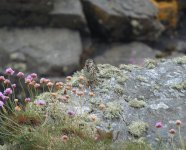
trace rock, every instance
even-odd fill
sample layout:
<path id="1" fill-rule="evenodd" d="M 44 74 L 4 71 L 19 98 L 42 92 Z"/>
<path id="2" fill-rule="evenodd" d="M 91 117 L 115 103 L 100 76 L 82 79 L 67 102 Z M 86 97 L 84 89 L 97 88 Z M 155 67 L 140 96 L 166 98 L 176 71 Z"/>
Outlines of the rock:
<path id="1" fill-rule="evenodd" d="M 97 54 L 98 55 L 94 58 L 96 63 L 108 63 L 117 66 L 120 64 L 143 64 L 145 58 L 155 58 L 156 54 L 158 51 L 153 50 L 152 48 L 145 44 L 137 42 L 131 42 L 133 43 L 125 44 L 113 44 L 109 45 L 103 44 L 103 46 L 99 46 L 96 48 L 99 53 L 100 48 L 101 50 L 102 48 L 102 52 Z M 103 50 L 104 48 L 104 52 Z"/>
<path id="2" fill-rule="evenodd" d="M 163 29 L 164 29 L 162 25 L 156 18 L 158 11 L 153 3 L 147 0 L 114 0 L 116 1 L 105 0 L 99 1 L 101 0 L 82 0 L 83 5 L 87 20 L 92 31 L 95 34 L 103 36 L 105 38 L 110 38 L 110 37 L 114 40 L 127 40 L 127 41 L 132 39 L 143 40 L 153 40 L 157 38 L 161 33 Z"/>
<path id="3" fill-rule="evenodd" d="M 56 0 L 55 3 L 53 11 L 51 12 L 49 16 L 50 20 L 50 25 L 54 27 L 65 27 L 69 28 L 78 29 L 82 31 L 87 32 L 88 30 L 86 23 L 86 21 L 80 1 L 76 0 L 77 1 L 71 0 Z"/>
<path id="4" fill-rule="evenodd" d="M 79 30 L 83 33 L 89 33 L 86 21 L 82 8 L 80 1 L 68 0 L 55 0 L 52 9 L 46 13 L 42 12 L 42 9 L 39 9 L 39 4 L 33 9 L 29 8 L 34 11 L 19 11 L 21 8 L 10 13 L 9 11 L 2 10 L 2 12 L 0 15 L 0 26 L 7 26 L 16 27 L 14 26 L 23 27 L 34 27 L 38 26 L 45 27 L 66 28 L 72 29 L 75 30 Z M 40 11 L 41 12 L 37 11 L 36 12 L 37 6 Z M 24 4 L 20 4 L 22 8 L 23 6 L 24 8 Z M 3 8 L 7 8 L 5 5 Z M 43 2 L 44 0 L 41 0 L 42 3 Z M 49 1 L 50 0 L 45 0 L 45 1 Z M 36 5 L 34 0 L 35 3 L 32 5 Z M 25 5 L 27 6 L 27 2 Z"/>
<path id="5" fill-rule="evenodd" d="M 184 111 L 186 108 L 185 102 L 186 96 L 186 56 L 167 60 L 162 60 L 158 62 L 154 60 L 148 60 L 143 67 L 122 64 L 118 67 L 115 67 L 108 64 L 97 64 L 99 70 L 98 79 L 99 83 L 92 89 L 95 96 L 91 97 L 88 94 L 90 90 L 86 85 L 84 91 L 84 96 L 80 98 L 72 93 L 70 94 L 71 100 L 67 103 L 60 103 L 61 110 L 75 110 L 76 115 L 90 116 L 94 116 L 95 120 L 99 120 L 95 124 L 98 129 L 107 133 L 112 132 L 114 136 L 117 135 L 115 140 L 122 141 L 138 139 L 143 138 L 148 141 L 151 145 L 158 144 L 156 140 L 158 137 L 157 132 L 166 142 L 170 139 L 168 133 L 171 128 L 176 129 L 176 120 L 182 120 L 181 129 L 181 133 L 184 139 L 186 139 L 186 121 L 186 114 Z M 73 83 L 80 81 L 78 77 L 83 75 L 83 70 L 74 74 L 70 83 Z M 53 101 L 46 93 L 37 98 L 42 99 L 44 96 L 47 102 Z M 161 121 L 163 125 L 162 128 L 156 129 L 155 124 L 160 121 Z M 174 140 L 179 140 L 179 135 L 176 134 Z M 73 84 L 73 89 L 79 90 L 77 84 L 77 87 Z M 104 106 L 104 109 L 100 109 L 100 105 Z M 151 63 L 155 67 L 149 67 Z M 64 89 L 59 93 L 64 93 L 65 87 Z M 123 77 L 123 82 L 119 82 Z M 118 92 L 122 89 L 122 93 Z M 133 104 L 137 101 L 137 105 Z M 163 144 L 170 144 L 168 142 Z M 169 147 L 171 145 L 165 145 Z M 140 101 L 140 108 L 139 106 Z"/>
<path id="6" fill-rule="evenodd" d="M 0 0 L 2 1 L 0 7 L 0 11 L 17 12 L 15 11 L 19 12 L 23 12 L 27 11 L 28 12 L 32 12 L 47 13 L 51 11 L 53 7 L 53 0 L 37 0 L 39 1 L 35 0 Z"/>
<path id="7" fill-rule="evenodd" d="M 43 74 L 48 75 L 56 75 L 69 74 L 77 68 L 79 61 L 79 57 L 82 51 L 82 46 L 80 36 L 78 32 L 65 29 L 44 29 L 37 28 L 33 29 L 14 29 L 10 30 L 6 29 L 0 29 L 0 44 L 6 51 L 11 58 L 11 62 L 9 58 L 9 61 L 7 58 L 6 62 L 10 61 L 9 63 L 14 62 L 19 63 L 26 62 L 28 72 L 36 72 L 41 75 Z M 20 54 L 18 58 L 17 54 Z"/>

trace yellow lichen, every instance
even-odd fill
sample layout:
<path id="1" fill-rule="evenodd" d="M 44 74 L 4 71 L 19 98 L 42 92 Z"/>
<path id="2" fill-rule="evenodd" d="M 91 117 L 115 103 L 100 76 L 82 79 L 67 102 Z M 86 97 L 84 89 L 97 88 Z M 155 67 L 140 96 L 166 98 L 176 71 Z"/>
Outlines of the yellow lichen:
<path id="1" fill-rule="evenodd" d="M 129 106 L 136 108 L 140 108 L 145 107 L 146 103 L 146 102 L 142 100 L 138 100 L 137 98 L 134 99 L 129 101 Z"/>
<path id="2" fill-rule="evenodd" d="M 186 56 L 182 56 L 184 57 L 178 57 L 173 59 L 174 62 L 181 65 L 186 64 Z"/>
<path id="3" fill-rule="evenodd" d="M 179 9 L 178 5 L 178 1 L 177 0 L 173 0 L 165 1 L 167 0 L 162 1 L 156 0 L 151 0 L 153 4 L 157 7 L 159 11 L 157 16 L 158 20 L 159 20 L 164 23 L 165 23 L 166 26 L 169 27 L 175 28 L 177 26 L 178 18 L 178 10 L 179 12 L 178 7 Z"/>
<path id="4" fill-rule="evenodd" d="M 140 137 L 144 134 L 145 131 L 146 133 L 146 129 L 147 130 L 149 126 L 148 123 L 141 121 L 135 121 L 137 122 L 133 122 L 129 125 L 128 129 L 129 133 L 131 133 L 133 136 Z"/>
<path id="5" fill-rule="evenodd" d="M 157 63 L 155 60 L 151 59 L 145 59 L 145 64 L 143 65 L 149 69 L 154 69 L 156 67 Z"/>

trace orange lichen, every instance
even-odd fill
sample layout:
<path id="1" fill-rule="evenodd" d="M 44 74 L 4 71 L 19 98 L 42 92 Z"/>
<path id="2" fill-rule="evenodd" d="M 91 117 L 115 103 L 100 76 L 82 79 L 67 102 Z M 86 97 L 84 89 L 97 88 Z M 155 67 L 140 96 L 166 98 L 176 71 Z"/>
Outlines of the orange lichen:
<path id="1" fill-rule="evenodd" d="M 165 24 L 169 29 L 169 27 L 171 28 L 175 28 L 177 26 L 178 18 L 178 10 L 179 12 L 178 4 L 178 0 L 151 0 L 156 7 L 157 7 L 159 11 L 157 16 L 158 20 L 159 20 Z"/>

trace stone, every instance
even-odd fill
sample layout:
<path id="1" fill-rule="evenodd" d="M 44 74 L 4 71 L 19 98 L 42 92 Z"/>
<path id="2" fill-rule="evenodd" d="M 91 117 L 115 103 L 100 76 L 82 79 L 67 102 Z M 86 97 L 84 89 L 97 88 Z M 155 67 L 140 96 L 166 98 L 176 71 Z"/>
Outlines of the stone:
<path id="1" fill-rule="evenodd" d="M 76 0 L 77 1 L 71 0 L 56 0 L 55 2 L 53 11 L 51 11 L 49 16 L 50 20 L 50 25 L 53 27 L 65 27 L 74 29 L 78 29 L 82 31 L 87 32 L 88 30 L 86 23 L 86 21 L 80 1 Z"/>
<path id="2" fill-rule="evenodd" d="M 117 66 L 120 64 L 143 64 L 145 58 L 155 58 L 157 52 L 160 52 L 155 50 L 154 50 L 146 44 L 138 42 L 131 42 L 133 43 L 125 44 L 120 43 L 110 44 L 103 44 L 103 46 L 100 46 L 96 47 L 97 53 L 94 59 L 96 63 L 108 63 Z M 103 52 L 99 53 L 98 53 L 101 48 Z"/>
<path id="3" fill-rule="evenodd" d="M 73 72 L 77 67 L 79 63 L 79 57 L 82 51 L 82 46 L 80 37 L 79 32 L 66 29 L 47 29 L 36 28 L 32 29 L 14 29 L 10 30 L 6 29 L 0 29 L 0 45 L 2 46 L 2 50 L 5 49 L 7 54 L 9 55 L 9 59 L 4 61 L 9 63 L 14 62 L 19 63 L 26 62 L 27 70 L 29 72 L 35 72 L 41 75 L 54 75 L 59 76 Z M 1 56 L 3 56 L 5 52 L 0 50 Z M 5 62 L 0 66 L 5 67 Z M 20 57 L 16 56 L 20 53 Z"/>
<path id="4" fill-rule="evenodd" d="M 176 120 L 182 120 L 181 129 L 181 133 L 184 140 L 186 139 L 186 121 L 185 123 L 186 115 L 184 111 L 186 108 L 185 102 L 186 96 L 186 56 L 182 57 L 158 61 L 152 60 L 148 60 L 148 62 L 156 62 L 156 66 L 153 68 L 148 68 L 146 64 L 142 66 L 128 65 L 121 64 L 119 68 L 108 64 L 97 64 L 99 70 L 98 79 L 99 83 L 91 90 L 94 92 L 94 97 L 90 98 L 88 94 L 90 90 L 87 85 L 84 88 L 85 95 L 81 98 L 76 97 L 72 92 L 71 99 L 68 104 L 64 103 L 61 104 L 62 110 L 76 110 L 77 115 L 87 116 L 88 115 L 94 115 L 98 121 L 95 125 L 97 129 L 107 132 L 112 132 L 114 137 L 118 137 L 112 140 L 125 141 L 133 141 L 142 138 L 150 143 L 151 146 L 158 145 L 157 141 L 158 135 L 165 140 L 165 144 L 168 149 L 170 143 L 166 142 L 171 138 L 168 134 L 169 130 L 173 127 L 178 132 L 176 124 Z M 131 107 L 131 103 L 135 103 L 136 99 L 145 102 L 145 106 L 136 108 Z M 78 77 L 84 75 L 82 70 L 74 74 L 71 81 L 76 82 L 73 80 L 79 81 Z M 49 93 L 45 93 L 38 97 L 39 98 L 45 97 L 47 102 L 52 102 L 53 99 L 46 95 Z M 158 121 L 162 121 L 162 128 L 157 129 L 155 126 Z M 124 90 L 123 94 L 116 92 L 118 85 Z M 117 78 L 127 78 L 122 84 L 118 82 Z M 175 134 L 174 142 L 179 142 L 179 134 Z M 101 103 L 105 106 L 104 110 L 100 110 Z M 73 89 L 78 89 L 78 85 L 74 85 Z M 87 122 L 85 123 L 92 125 L 92 122 Z M 64 94 L 64 89 L 60 92 Z M 49 104 L 46 108 L 50 108 Z M 141 80 L 143 78 L 146 80 Z"/>
<path id="5" fill-rule="evenodd" d="M 82 0 L 83 6 L 84 6 L 84 10 L 92 32 L 96 35 L 96 34 L 106 39 L 119 40 L 123 40 L 127 41 L 132 39 L 141 40 L 155 40 L 161 33 L 164 29 L 163 25 L 159 22 L 156 18 L 158 11 L 156 7 L 150 1 L 146 0 L 116 0 L 112 1 L 108 0 Z"/>
<path id="6" fill-rule="evenodd" d="M 23 8 L 21 8 L 14 10 L 15 9 L 14 7 L 13 12 L 2 10 L 2 12 L 0 15 L 0 27 L 5 26 L 16 27 L 14 26 L 21 27 L 35 27 L 39 26 L 42 27 L 67 28 L 75 30 L 78 30 L 85 34 L 89 33 L 89 31 L 83 11 L 82 6 L 79 0 L 76 1 L 72 0 L 55 0 L 53 4 L 51 10 L 46 13 L 42 12 L 42 10 L 38 4 L 38 6 L 34 6 L 36 2 L 33 5 L 34 8 L 29 8 L 34 11 L 18 11 L 22 9 Z M 47 1 L 51 2 L 48 0 L 40 0 L 43 4 L 44 2 L 42 1 Z M 24 7 L 25 6 L 21 2 L 20 7 Z M 29 7 L 29 3 L 25 3 L 26 7 L 28 5 Z M 8 6 L 4 6 L 3 8 L 8 8 Z M 34 10 L 38 8 L 40 11 Z M 12 4 L 11 8 L 15 5 L 14 4 Z M 0 7 L 0 12 L 1 10 L 1 5 Z"/>
<path id="7" fill-rule="evenodd" d="M 37 0 L 39 1 L 35 0 L 1 0 L 0 11 L 17 12 L 23 12 L 27 11 L 28 12 L 32 12 L 47 13 L 51 11 L 53 7 L 53 2 L 55 1 L 51 0 Z"/>

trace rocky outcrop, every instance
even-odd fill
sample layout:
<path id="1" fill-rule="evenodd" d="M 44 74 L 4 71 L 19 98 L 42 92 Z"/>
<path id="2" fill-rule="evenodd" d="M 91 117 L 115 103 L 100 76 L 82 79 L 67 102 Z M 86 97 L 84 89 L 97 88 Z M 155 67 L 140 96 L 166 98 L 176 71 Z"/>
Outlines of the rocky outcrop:
<path id="1" fill-rule="evenodd" d="M 97 121 L 96 125 L 98 129 L 107 132 L 113 132 L 115 139 L 120 140 L 138 139 L 142 137 L 151 142 L 152 146 L 156 142 L 157 134 L 157 130 L 155 127 L 156 122 L 160 121 L 163 123 L 163 127 L 159 129 L 159 134 L 166 142 L 169 138 L 168 133 L 169 129 L 176 128 L 175 122 L 178 118 L 183 121 L 181 134 L 186 132 L 186 128 L 185 124 L 186 114 L 184 111 L 186 108 L 185 102 L 186 96 L 186 57 L 179 57 L 171 60 L 162 60 L 159 62 L 152 60 L 147 60 L 143 67 L 121 64 L 119 67 L 115 67 L 108 64 L 103 64 L 97 65 L 100 71 L 98 75 L 98 84 L 93 89 L 94 94 L 90 97 L 88 93 L 90 89 L 85 86 L 83 89 L 84 95 L 79 97 L 79 98 L 71 92 L 67 92 L 70 94 L 70 100 L 60 104 L 63 109 L 61 110 L 73 110 L 78 115 L 84 114 L 93 115 Z M 82 79 L 83 71 L 76 73 L 72 78 L 71 83 L 74 89 L 78 90 L 79 75 Z M 46 101 L 50 101 L 45 94 L 40 96 L 41 100 L 45 97 Z M 186 135 L 182 134 L 185 140 Z M 65 93 L 62 91 L 58 93 Z"/>
<path id="2" fill-rule="evenodd" d="M 48 75 L 61 75 L 68 74 L 72 72 L 77 68 L 79 61 L 79 57 L 82 51 L 82 46 L 80 36 L 78 32 L 65 29 L 42 29 L 36 28 L 38 29 L 12 29 L 14 30 L 2 29 L 0 31 L 0 43 L 1 47 L 0 52 L 3 56 L 9 56 L 8 59 L 0 59 L 1 67 L 7 67 L 3 63 L 16 69 L 20 69 L 23 71 L 36 72 L 41 75 L 43 74 Z"/>
<path id="3" fill-rule="evenodd" d="M 85 13 L 90 26 L 93 33 L 100 35 L 101 35 L 106 38 L 111 38 L 115 40 L 121 39 L 124 40 L 136 39 L 141 40 L 153 40 L 157 38 L 161 33 L 163 29 L 163 27 L 159 21 L 156 18 L 158 11 L 156 8 L 150 1 L 146 0 L 124 0 L 126 1 L 118 0 L 113 1 L 105 0 L 102 1 L 98 0 L 82 0 L 82 1 L 84 8 Z"/>

